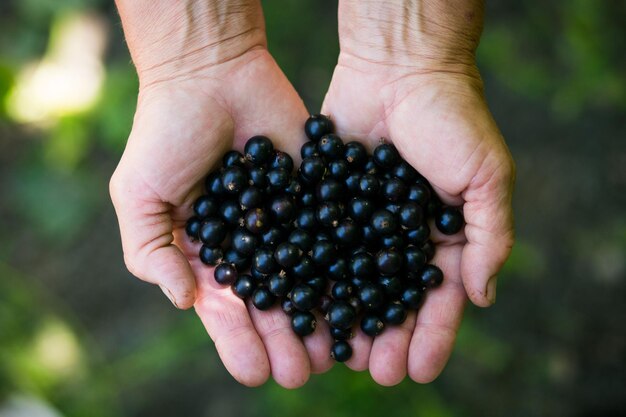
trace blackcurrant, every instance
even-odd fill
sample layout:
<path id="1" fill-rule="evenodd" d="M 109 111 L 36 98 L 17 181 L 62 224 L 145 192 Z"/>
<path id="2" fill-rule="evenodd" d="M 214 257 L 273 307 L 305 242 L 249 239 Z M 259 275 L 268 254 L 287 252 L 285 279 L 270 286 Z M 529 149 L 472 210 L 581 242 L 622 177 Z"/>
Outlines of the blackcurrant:
<path id="1" fill-rule="evenodd" d="M 205 264 L 215 266 L 223 260 L 224 255 L 221 247 L 211 247 L 204 245 L 200 248 L 199 256 L 200 260 Z"/>
<path id="2" fill-rule="evenodd" d="M 345 219 L 340 222 L 334 230 L 334 238 L 337 243 L 341 245 L 348 246 L 352 246 L 357 245 L 360 241 L 362 232 L 361 227 L 354 222 L 350 219 Z"/>
<path id="3" fill-rule="evenodd" d="M 352 355 L 352 349 L 350 345 L 346 341 L 342 340 L 338 340 L 333 343 L 331 350 L 331 358 L 338 362 L 344 362 L 350 359 Z"/>
<path id="4" fill-rule="evenodd" d="M 423 245 L 427 241 L 430 234 L 430 229 L 427 224 L 423 223 L 416 228 L 407 230 L 404 234 L 406 239 L 407 243 L 419 246 Z"/>
<path id="5" fill-rule="evenodd" d="M 342 200 L 345 196 L 345 188 L 343 183 L 333 178 L 326 178 L 319 183 L 317 187 L 317 195 L 318 201 L 324 202 L 327 201 L 337 201 Z"/>
<path id="6" fill-rule="evenodd" d="M 284 152 L 280 151 L 276 151 L 270 160 L 269 165 L 269 169 L 279 168 L 283 169 L 289 173 L 293 172 L 294 164 L 293 160 L 290 155 Z"/>
<path id="7" fill-rule="evenodd" d="M 377 270 L 376 263 L 372 256 L 369 253 L 365 252 L 354 255 L 350 263 L 350 271 L 352 275 L 360 278 L 369 279 L 373 278 L 376 274 Z"/>
<path id="8" fill-rule="evenodd" d="M 255 208 L 247 211 L 244 218 L 244 223 L 246 228 L 251 232 L 255 234 L 261 233 L 265 231 L 269 228 L 270 224 L 270 217 L 268 213 L 264 209 L 260 208 Z"/>
<path id="9" fill-rule="evenodd" d="M 208 193 L 214 196 L 219 196 L 225 193 L 225 189 L 222 185 L 221 176 L 218 170 L 217 172 L 212 173 L 208 176 L 205 181 L 205 187 Z"/>
<path id="10" fill-rule="evenodd" d="M 407 199 L 416 203 L 423 207 L 426 207 L 430 199 L 430 190 L 425 186 L 421 184 L 412 184 L 409 188 L 408 192 Z"/>
<path id="11" fill-rule="evenodd" d="M 377 281 L 378 284 L 388 298 L 394 299 L 400 296 L 403 289 L 403 283 L 401 279 L 397 276 L 380 276 Z"/>
<path id="12" fill-rule="evenodd" d="M 337 255 L 337 250 L 335 246 L 332 242 L 325 240 L 321 240 L 315 242 L 312 247 L 311 252 L 311 257 L 315 264 L 322 266 L 326 266 L 331 264 L 336 259 Z"/>
<path id="13" fill-rule="evenodd" d="M 434 265 L 427 265 L 421 270 L 420 277 L 420 282 L 424 287 L 429 288 L 433 288 L 438 286 L 442 283 L 443 279 L 443 273 L 440 268 Z"/>
<path id="14" fill-rule="evenodd" d="M 315 307 L 317 303 L 317 293 L 314 289 L 309 286 L 305 284 L 299 284 L 294 286 L 290 293 L 290 298 L 296 308 L 301 311 L 309 311 Z"/>
<path id="15" fill-rule="evenodd" d="M 291 180 L 291 177 L 289 172 L 283 168 L 273 168 L 267 172 L 267 176 L 269 185 L 272 191 L 277 191 L 282 190 L 288 186 Z"/>
<path id="16" fill-rule="evenodd" d="M 374 229 L 380 236 L 384 236 L 389 235 L 397 231 L 397 221 L 394 215 L 389 211 L 385 209 L 381 209 L 374 212 L 371 218 L 371 225 Z"/>
<path id="17" fill-rule="evenodd" d="M 422 224 L 423 218 L 423 212 L 422 208 L 419 204 L 415 202 L 410 201 L 403 204 L 400 208 L 398 214 L 399 221 L 401 226 L 408 229 L 414 229 L 418 227 Z"/>
<path id="18" fill-rule="evenodd" d="M 400 303 L 390 303 L 384 308 L 383 312 L 382 317 L 385 322 L 389 324 L 396 325 L 402 324 L 406 319 L 407 315 L 407 311 L 405 307 Z"/>
<path id="19" fill-rule="evenodd" d="M 350 282 L 343 280 L 345 281 L 339 281 L 334 284 L 331 291 L 332 296 L 336 300 L 341 300 L 349 298 L 354 293 L 354 289 Z"/>
<path id="20" fill-rule="evenodd" d="M 246 143 L 244 149 L 244 154 L 246 159 L 256 166 L 260 166 L 269 162 L 274 152 L 273 144 L 269 138 L 260 135 L 250 138 Z"/>
<path id="21" fill-rule="evenodd" d="M 186 234 L 193 240 L 197 240 L 199 237 L 199 233 L 202 226 L 202 220 L 198 217 L 194 217 L 189 218 L 188 220 L 185 227 Z"/>
<path id="22" fill-rule="evenodd" d="M 361 320 L 360 326 L 362 331 L 369 336 L 374 337 L 382 333 L 384 329 L 384 324 L 379 317 L 373 314 L 365 314 Z"/>
<path id="23" fill-rule="evenodd" d="M 348 303 L 344 301 L 337 301 L 332 303 L 327 312 L 326 316 L 329 323 L 331 327 L 342 329 L 348 329 L 352 326 L 354 322 L 356 317 L 356 313 L 354 308 Z"/>
<path id="24" fill-rule="evenodd" d="M 367 161 L 367 151 L 363 144 L 359 142 L 353 141 L 345 144 L 344 149 L 344 157 L 349 166 L 351 170 L 358 169 L 363 167 Z"/>
<path id="25" fill-rule="evenodd" d="M 348 176 L 350 172 L 350 169 L 348 164 L 345 160 L 341 159 L 336 159 L 338 160 L 333 160 L 329 162 L 328 167 L 328 172 L 330 176 L 338 180 L 345 180 Z"/>
<path id="26" fill-rule="evenodd" d="M 231 226 L 235 226 L 240 224 L 243 216 L 243 212 L 238 202 L 234 200 L 224 200 L 220 206 L 218 211 L 221 218 L 224 222 Z"/>
<path id="27" fill-rule="evenodd" d="M 248 180 L 246 171 L 242 168 L 238 166 L 233 166 L 224 170 L 221 177 L 222 185 L 226 192 L 230 194 L 236 194 L 240 192 L 248 184 Z"/>
<path id="28" fill-rule="evenodd" d="M 263 286 L 259 286 L 253 291 L 252 298 L 252 302 L 255 307 L 260 310 L 267 310 L 273 306 L 277 298 L 270 292 L 268 288 Z"/>
<path id="29" fill-rule="evenodd" d="M 330 327 L 330 331 L 331 337 L 335 340 L 348 340 L 352 338 L 353 337 L 353 333 L 351 328 L 343 329 L 336 328 L 334 327 Z"/>
<path id="30" fill-rule="evenodd" d="M 428 239 L 427 241 L 422 244 L 421 249 L 424 253 L 426 256 L 428 261 L 432 260 L 434 258 L 435 250 L 435 246 L 432 240 Z"/>
<path id="31" fill-rule="evenodd" d="M 300 152 L 301 158 L 304 159 L 310 157 L 316 156 L 320 156 L 319 151 L 317 147 L 317 143 L 315 142 L 309 141 L 302 145 Z"/>
<path id="32" fill-rule="evenodd" d="M 405 266 L 407 270 L 413 272 L 417 272 L 421 270 L 426 264 L 427 260 L 426 256 L 423 251 L 413 245 L 406 247 L 404 254 L 405 262 Z"/>
<path id="33" fill-rule="evenodd" d="M 295 227 L 310 231 L 316 228 L 317 224 L 316 215 L 316 210 L 310 207 L 304 207 L 297 212 L 295 220 Z"/>
<path id="34" fill-rule="evenodd" d="M 328 158 L 329 160 L 342 158 L 344 150 L 343 142 L 340 137 L 336 135 L 331 133 L 323 136 L 318 143 L 318 148 L 322 156 Z"/>
<path id="35" fill-rule="evenodd" d="M 375 206 L 373 202 L 369 199 L 361 197 L 355 197 L 350 200 L 348 207 L 348 213 L 351 218 L 357 222 L 362 223 L 368 223 L 371 217 L 375 210 Z"/>
<path id="36" fill-rule="evenodd" d="M 241 274 L 235 281 L 232 286 L 232 290 L 235 295 L 242 299 L 250 297 L 254 291 L 256 287 L 256 283 L 252 276 L 248 274 Z"/>
<path id="37" fill-rule="evenodd" d="M 312 260 L 312 259 L 307 256 L 302 256 L 301 261 L 291 268 L 291 272 L 294 277 L 295 278 L 303 280 L 312 278 L 316 274 L 316 270 L 315 265 Z"/>
<path id="38" fill-rule="evenodd" d="M 284 313 L 290 316 L 294 314 L 297 310 L 291 299 L 287 298 L 284 298 L 281 302 L 281 308 Z"/>
<path id="39" fill-rule="evenodd" d="M 397 178 L 392 178 L 384 182 L 382 189 L 382 193 L 384 197 L 388 200 L 392 202 L 399 202 L 405 199 L 408 190 L 406 185 L 401 179 Z"/>
<path id="40" fill-rule="evenodd" d="M 240 207 L 244 210 L 261 207 L 263 203 L 264 196 L 261 190 L 254 186 L 249 186 L 243 190 L 239 196 L 239 201 Z"/>
<path id="41" fill-rule="evenodd" d="M 392 275 L 398 272 L 402 268 L 404 259 L 400 252 L 394 249 L 385 249 L 378 252 L 376 257 L 376 261 L 378 269 L 381 275 Z"/>
<path id="42" fill-rule="evenodd" d="M 252 264 L 255 269 L 262 273 L 266 274 L 270 274 L 276 270 L 276 264 L 274 259 L 272 250 L 268 248 L 258 248 L 255 252 L 252 260 Z"/>
<path id="43" fill-rule="evenodd" d="M 231 243 L 234 249 L 242 255 L 249 256 L 253 254 L 258 244 L 258 238 L 247 230 L 243 228 L 239 228 L 232 233 L 231 239 Z"/>
<path id="44" fill-rule="evenodd" d="M 273 198 L 270 204 L 270 211 L 275 221 L 280 224 L 287 224 L 291 222 L 295 217 L 296 213 L 296 207 L 292 197 L 286 195 L 282 195 Z"/>
<path id="45" fill-rule="evenodd" d="M 243 155 L 239 152 L 235 150 L 232 150 L 223 155 L 222 162 L 223 167 L 228 168 L 233 166 L 244 167 L 245 165 L 245 159 Z"/>
<path id="46" fill-rule="evenodd" d="M 268 186 L 267 171 L 265 167 L 259 166 L 261 167 L 251 167 L 248 172 L 249 176 L 249 184 L 254 186 L 262 190 Z"/>
<path id="47" fill-rule="evenodd" d="M 297 311 L 292 315 L 291 322 L 293 331 L 298 335 L 302 337 L 309 335 L 313 333 L 316 327 L 316 321 L 315 316 L 311 313 L 307 311 Z"/>
<path id="48" fill-rule="evenodd" d="M 251 257 L 247 256 L 240 253 L 233 248 L 228 248 L 224 253 L 224 262 L 232 263 L 237 269 L 237 270 L 241 271 L 245 270 L 249 268 L 251 264 Z"/>
<path id="49" fill-rule="evenodd" d="M 284 270 L 279 272 L 270 274 L 267 283 L 268 288 L 271 293 L 276 296 L 281 297 L 287 295 L 291 289 L 293 285 L 293 281 Z"/>
<path id="50" fill-rule="evenodd" d="M 348 261 L 344 258 L 337 258 L 334 262 L 329 265 L 327 269 L 327 274 L 330 279 L 337 281 L 344 280 L 348 278 L 350 271 Z"/>
<path id="51" fill-rule="evenodd" d="M 275 248 L 279 243 L 285 240 L 288 236 L 288 230 L 280 226 L 272 226 L 266 231 L 262 234 L 261 238 L 263 245 L 271 248 Z"/>
<path id="52" fill-rule="evenodd" d="M 359 297 L 365 309 L 370 310 L 376 310 L 380 309 L 383 305 L 385 300 L 384 292 L 377 284 L 367 283 L 361 287 L 358 292 Z"/>
<path id="53" fill-rule="evenodd" d="M 392 144 L 384 143 L 377 146 L 374 150 L 373 155 L 373 159 L 375 163 L 381 167 L 386 169 L 390 169 L 400 162 L 401 158 L 398 152 Z"/>
<path id="54" fill-rule="evenodd" d="M 409 164 L 406 161 L 402 160 L 394 167 L 391 172 L 395 177 L 399 178 L 408 184 L 413 183 L 417 177 L 417 171 Z"/>
<path id="55" fill-rule="evenodd" d="M 323 225 L 329 227 L 336 227 L 338 224 L 342 214 L 341 209 L 338 203 L 334 202 L 323 202 L 317 207 L 316 216 L 318 221 Z"/>
<path id="56" fill-rule="evenodd" d="M 405 288 L 402 292 L 400 299 L 402 303 L 407 308 L 413 310 L 417 310 L 420 306 L 423 296 L 423 292 L 418 286 L 410 285 Z"/>
<path id="57" fill-rule="evenodd" d="M 230 263 L 224 262 L 216 266 L 214 272 L 214 276 L 215 280 L 218 284 L 225 285 L 232 285 L 237 278 L 237 271 L 234 265 Z"/>
<path id="58" fill-rule="evenodd" d="M 219 205 L 216 198 L 208 195 L 203 195 L 194 202 L 193 209 L 196 215 L 201 218 L 206 218 L 214 215 L 217 210 Z"/>
<path id="59" fill-rule="evenodd" d="M 380 183 L 379 179 L 375 175 L 369 174 L 365 174 L 360 177 L 359 183 L 359 188 L 360 194 L 364 197 L 377 197 L 380 189 Z"/>
<path id="60" fill-rule="evenodd" d="M 274 257 L 277 263 L 281 266 L 285 268 L 290 268 L 294 266 L 299 262 L 302 255 L 302 250 L 296 245 L 292 243 L 288 242 L 284 242 L 278 245 L 274 253 Z"/>
<path id="61" fill-rule="evenodd" d="M 306 231 L 302 229 L 295 229 L 289 236 L 288 241 L 293 244 L 299 247 L 302 251 L 307 252 L 311 249 L 312 245 L 315 243 L 315 239 Z"/>
<path id="62" fill-rule="evenodd" d="M 444 207 L 439 211 L 435 217 L 435 223 L 438 230 L 447 235 L 452 235 L 458 233 L 462 228 L 464 224 L 463 216 L 459 209 L 454 207 Z"/>
<path id="63" fill-rule="evenodd" d="M 316 114 L 310 116 L 305 123 L 304 131 L 308 138 L 316 143 L 323 136 L 332 132 L 334 128 L 333 124 L 329 117 L 321 114 Z"/>
<path id="64" fill-rule="evenodd" d="M 199 233 L 199 237 L 202 242 L 206 245 L 210 247 L 214 247 L 219 246 L 226 237 L 227 229 L 225 223 L 218 219 L 209 219 L 203 223 L 200 229 Z"/>
<path id="65" fill-rule="evenodd" d="M 300 168 L 300 172 L 303 179 L 309 184 L 316 183 L 321 180 L 324 175 L 326 171 L 326 167 L 322 158 L 320 157 L 310 157 L 304 159 L 301 164 Z"/>

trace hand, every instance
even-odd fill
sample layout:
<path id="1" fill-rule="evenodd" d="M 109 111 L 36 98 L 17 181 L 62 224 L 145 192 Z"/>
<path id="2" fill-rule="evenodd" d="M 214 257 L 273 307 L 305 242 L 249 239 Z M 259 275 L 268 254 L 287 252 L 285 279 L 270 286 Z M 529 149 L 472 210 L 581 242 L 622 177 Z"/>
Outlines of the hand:
<path id="1" fill-rule="evenodd" d="M 453 68 L 426 60 L 426 66 L 410 65 L 411 57 L 396 65 L 397 54 L 380 56 L 379 49 L 371 53 L 364 44 L 354 49 L 352 39 L 345 40 L 355 31 L 349 31 L 342 37 L 342 16 L 340 8 L 340 35 L 342 50 L 321 112 L 331 116 L 338 134 L 346 141 L 353 139 L 365 140 L 371 151 L 382 137 L 396 146 L 402 156 L 428 179 L 445 204 L 463 207 L 466 224 L 464 231 L 452 236 L 443 235 L 431 224 L 432 237 L 437 249 L 433 262 L 443 270 L 445 278 L 441 287 L 430 291 L 417 315 L 412 312 L 403 325 L 386 329 L 384 333 L 373 340 L 359 330 L 352 342 L 355 354 L 346 364 L 354 370 L 370 369 L 371 376 L 380 384 L 392 385 L 400 382 L 407 373 L 416 382 L 430 382 L 438 376 L 450 356 L 467 297 L 478 306 L 488 306 L 495 302 L 497 273 L 510 253 L 513 241 L 511 198 L 514 176 L 514 165 L 510 154 L 484 100 L 480 78 L 474 64 L 463 64 Z M 355 24 L 363 23 L 356 19 L 350 19 Z"/>
<path id="2" fill-rule="evenodd" d="M 165 67 L 137 65 L 141 87 L 132 131 L 125 151 L 110 183 L 111 195 L 118 215 L 126 264 L 132 273 L 143 280 L 159 285 L 176 307 L 185 309 L 194 306 L 227 369 L 239 382 L 250 386 L 261 385 L 270 375 L 284 387 L 296 387 L 305 383 L 311 372 L 322 372 L 333 366 L 328 354 L 330 347 L 328 329 L 322 324 L 316 333 L 302 341 L 292 332 L 289 319 L 278 307 L 266 312 L 259 312 L 235 296 L 229 287 L 221 287 L 213 280 L 213 269 L 201 263 L 198 257 L 200 243 L 192 243 L 185 234 L 185 222 L 192 214 L 192 203 L 203 191 L 203 180 L 210 171 L 218 166 L 224 153 L 233 148 L 241 151 L 246 140 L 253 135 L 262 134 L 272 138 L 276 148 L 297 156 L 304 138 L 302 126 L 308 114 L 301 100 L 265 48 L 264 33 L 250 48 L 235 56 L 206 65 Z M 134 53 L 135 62 L 145 54 Z M 194 63 L 198 64 L 199 57 L 195 56 Z"/>

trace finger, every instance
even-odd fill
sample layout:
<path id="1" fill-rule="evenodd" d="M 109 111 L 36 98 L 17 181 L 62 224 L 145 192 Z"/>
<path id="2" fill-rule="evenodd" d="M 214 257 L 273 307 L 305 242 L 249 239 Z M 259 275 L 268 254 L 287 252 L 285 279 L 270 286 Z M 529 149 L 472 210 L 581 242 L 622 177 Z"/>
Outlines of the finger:
<path id="1" fill-rule="evenodd" d="M 255 329 L 244 302 L 233 294 L 231 289 L 219 286 L 212 277 L 214 268 L 208 268 L 197 259 L 191 261 L 198 278 L 198 299 L 195 305 L 196 312 L 214 343 L 217 351 L 228 372 L 239 382 L 247 386 L 258 386 L 262 384 L 270 377 L 270 363 L 263 343 Z"/>
<path id="2" fill-rule="evenodd" d="M 383 333 L 374 339 L 369 360 L 369 367 L 372 378 L 379 384 L 385 386 L 392 386 L 401 382 L 407 374 L 407 369 L 409 346 L 415 329 L 416 317 L 415 312 L 410 312 L 405 321 L 402 325 L 386 327 Z"/>
<path id="3" fill-rule="evenodd" d="M 427 292 L 425 301 L 417 314 L 416 327 L 409 346 L 408 367 L 409 376 L 415 381 L 421 383 L 428 383 L 435 379 L 443 369 L 451 353 L 462 316 L 466 295 L 460 276 L 461 245 L 439 246 L 433 262 L 444 271 L 444 279 L 441 286 Z"/>
<path id="4" fill-rule="evenodd" d="M 132 274 L 147 282 L 158 284 L 176 307 L 185 309 L 192 306 L 196 296 L 195 279 L 187 259 L 173 243 L 173 228 L 170 213 L 170 205 L 161 201 L 139 177 L 119 170 L 111 177 L 110 192 L 118 217 L 126 265 Z"/>
<path id="5" fill-rule="evenodd" d="M 302 339 L 309 356 L 311 367 L 311 373 L 316 374 L 320 374 L 326 372 L 331 369 L 334 364 L 334 362 L 330 356 L 332 341 L 328 324 L 318 312 L 314 312 L 317 323 L 314 333 Z"/>
<path id="6" fill-rule="evenodd" d="M 494 303 L 496 298 L 496 290 L 497 274 L 511 252 L 514 240 L 512 204 L 512 192 L 514 180 L 514 169 L 512 160 L 507 153 L 503 152 L 499 155 L 488 158 L 463 195 L 465 202 L 463 210 L 466 223 L 464 231 L 468 242 L 463 251 L 461 267 L 461 273 L 467 294 L 473 303 L 484 308 Z"/>
<path id="7" fill-rule="evenodd" d="M 280 385 L 286 388 L 296 388 L 305 384 L 309 378 L 311 368 L 307 352 L 302 342 L 291 328 L 290 318 L 277 306 L 265 311 L 260 311 L 250 304 L 249 312 L 255 327 L 265 346 L 269 360 L 271 373 L 275 381 Z"/>
<path id="8" fill-rule="evenodd" d="M 368 369 L 373 340 L 371 337 L 363 333 L 361 329 L 357 326 L 357 328 L 353 329 L 354 337 L 348 341 L 352 348 L 353 352 L 352 357 L 348 360 L 345 363 L 347 367 L 355 371 L 363 371 Z"/>

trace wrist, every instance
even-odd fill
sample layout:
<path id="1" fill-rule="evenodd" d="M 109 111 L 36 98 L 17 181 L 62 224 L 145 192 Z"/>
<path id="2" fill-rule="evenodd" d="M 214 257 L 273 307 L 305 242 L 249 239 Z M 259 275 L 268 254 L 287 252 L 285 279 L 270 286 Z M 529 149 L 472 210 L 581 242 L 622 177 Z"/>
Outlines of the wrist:
<path id="1" fill-rule="evenodd" d="M 339 33 L 341 52 L 354 57 L 364 62 L 401 67 L 414 72 L 444 72 L 465 73 L 472 76 L 477 75 L 475 64 L 475 53 L 482 31 L 483 5 L 481 0 L 418 0 L 413 2 L 396 0 L 385 2 L 362 0 L 340 0 L 339 9 Z"/>
<path id="2" fill-rule="evenodd" d="M 186 76 L 234 59 L 253 49 L 266 47 L 264 20 L 259 0 L 230 0 L 226 1 L 202 0 L 173 1 L 169 0 L 116 0 L 131 56 L 136 67 L 141 84 L 147 84 Z"/>

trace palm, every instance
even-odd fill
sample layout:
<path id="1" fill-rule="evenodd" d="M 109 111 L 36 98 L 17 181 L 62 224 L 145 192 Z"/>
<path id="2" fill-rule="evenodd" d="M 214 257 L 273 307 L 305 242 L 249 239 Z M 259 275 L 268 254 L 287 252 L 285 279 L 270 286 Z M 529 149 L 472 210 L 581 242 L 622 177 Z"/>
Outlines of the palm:
<path id="1" fill-rule="evenodd" d="M 219 287 L 212 278 L 212 270 L 198 260 L 199 243 L 190 243 L 184 233 L 185 220 L 192 215 L 191 204 L 202 192 L 202 182 L 207 173 L 218 164 L 225 151 L 233 148 L 241 150 L 246 139 L 259 133 L 271 137 L 277 148 L 296 156 L 303 138 L 302 124 L 308 115 L 304 105 L 266 50 L 256 50 L 228 63 L 181 80 L 167 81 L 142 88 L 132 133 L 126 150 L 111 184 L 123 182 L 112 191 L 118 212 L 126 211 L 127 216 L 120 215 L 120 220 L 127 261 L 138 258 L 144 265 L 129 265 L 131 272 L 148 281 L 158 283 L 177 306 L 187 309 L 194 301 L 197 312 L 215 343 L 218 351 L 228 370 L 241 382 L 252 385 L 264 382 L 270 371 L 278 382 L 286 386 L 298 386 L 305 382 L 311 370 L 320 371 L 329 368 L 327 337 L 320 332 L 303 344 L 291 331 L 289 322 L 282 312 L 259 313 L 254 308 L 250 309 L 227 288 Z M 115 181 L 116 176 L 123 177 L 125 181 Z"/>
<path id="2" fill-rule="evenodd" d="M 478 90 L 467 79 L 429 74 L 407 75 L 379 64 L 362 63 L 350 56 L 340 56 L 322 111 L 331 116 L 340 135 L 347 139 L 366 140 L 371 150 L 383 137 L 394 143 L 403 157 L 424 175 L 447 204 L 462 205 L 467 223 L 464 233 L 449 237 L 434 232 L 433 240 L 437 245 L 437 253 L 433 262 L 443 269 L 446 279 L 441 287 L 429 294 L 417 317 L 411 315 L 401 327 L 391 329 L 372 341 L 360 332 L 354 340 L 355 355 L 347 364 L 356 370 L 370 368 L 373 377 L 381 384 L 396 384 L 406 375 L 407 370 L 413 379 L 424 383 L 435 378 L 444 366 L 451 351 L 467 295 L 478 305 L 489 305 L 482 277 L 484 270 L 491 269 L 493 261 L 483 261 L 483 244 L 496 229 L 488 221 L 505 224 L 511 219 L 489 218 L 490 208 L 484 206 L 491 179 L 500 177 L 498 170 L 506 170 L 510 156 Z M 489 254 L 495 261 L 505 257 L 510 248 L 510 243 L 501 248 L 500 253 Z M 511 195 L 504 193 L 502 199 Z"/>

